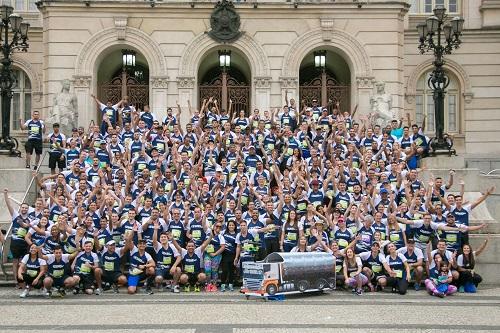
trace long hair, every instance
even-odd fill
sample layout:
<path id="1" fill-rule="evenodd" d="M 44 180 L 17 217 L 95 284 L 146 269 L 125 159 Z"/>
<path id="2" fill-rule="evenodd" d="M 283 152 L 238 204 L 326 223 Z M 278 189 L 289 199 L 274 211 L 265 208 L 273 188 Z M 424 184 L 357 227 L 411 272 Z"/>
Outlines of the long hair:
<path id="1" fill-rule="evenodd" d="M 469 244 L 465 244 L 462 246 L 463 264 L 465 266 L 467 266 L 468 263 L 470 269 L 473 269 L 475 266 L 475 260 L 474 255 L 472 249 Z M 468 256 L 465 255 L 465 253 L 463 253 L 463 247 L 466 247 L 464 246 L 469 246 L 470 252 Z"/>

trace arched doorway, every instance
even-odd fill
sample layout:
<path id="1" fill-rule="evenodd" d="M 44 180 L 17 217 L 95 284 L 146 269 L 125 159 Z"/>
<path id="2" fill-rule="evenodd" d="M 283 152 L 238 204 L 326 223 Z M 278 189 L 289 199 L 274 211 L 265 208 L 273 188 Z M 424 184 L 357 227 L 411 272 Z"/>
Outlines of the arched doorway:
<path id="1" fill-rule="evenodd" d="M 341 112 L 350 111 L 350 99 L 351 89 L 350 85 L 351 79 L 351 73 L 348 65 L 342 56 L 330 50 L 318 50 L 311 51 L 302 61 L 300 68 L 299 76 L 300 92 L 299 90 L 300 99 L 305 101 L 306 105 L 311 105 L 313 99 L 317 99 L 319 104 L 323 106 L 328 105 L 328 101 L 332 101 L 329 107 L 329 111 L 331 112 L 335 104 L 339 102 Z M 324 56 L 324 62 L 320 62 L 316 61 L 315 56 Z"/>
<path id="2" fill-rule="evenodd" d="M 211 96 L 219 101 L 219 108 L 227 110 L 230 99 L 232 102 L 232 110 L 238 112 L 242 110 L 248 115 L 250 111 L 250 105 L 251 88 L 250 84 L 251 72 L 250 68 L 246 60 L 239 52 L 232 50 L 226 53 L 229 57 L 228 63 L 221 67 L 219 50 L 213 50 L 206 55 L 200 66 L 198 71 L 199 93 L 199 104 L 202 105 L 204 99 L 209 99 Z"/>
<path id="3" fill-rule="evenodd" d="M 105 56 L 98 69 L 98 76 L 97 80 L 98 88 L 98 98 L 104 103 L 110 100 L 113 104 L 120 101 L 124 95 L 129 96 L 129 102 L 137 108 L 142 110 L 144 106 L 149 104 L 149 70 L 147 62 L 142 54 L 133 50 L 129 50 L 125 48 L 115 49 Z M 129 62 L 127 66 L 124 66 L 124 50 L 129 54 Z M 130 60 L 133 56 L 133 61 Z"/>

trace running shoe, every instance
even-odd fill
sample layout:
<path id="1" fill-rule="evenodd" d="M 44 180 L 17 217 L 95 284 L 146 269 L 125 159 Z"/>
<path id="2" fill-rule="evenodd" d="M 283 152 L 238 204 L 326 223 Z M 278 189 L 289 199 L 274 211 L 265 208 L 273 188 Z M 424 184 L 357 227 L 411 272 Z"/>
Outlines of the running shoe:
<path id="1" fill-rule="evenodd" d="M 200 286 L 199 285 L 195 285 L 194 287 L 194 291 L 196 292 L 200 292 L 201 290 Z"/>
<path id="2" fill-rule="evenodd" d="M 211 285 L 211 290 L 209 291 L 213 292 L 217 292 L 218 290 L 217 286 L 215 283 Z"/>
<path id="3" fill-rule="evenodd" d="M 436 291 L 435 293 L 434 291 L 434 295 L 438 297 L 443 298 L 445 297 L 445 294 L 441 292 Z"/>
<path id="4" fill-rule="evenodd" d="M 190 285 L 186 285 L 185 287 L 184 285 L 184 292 L 190 292 Z"/>
<path id="5" fill-rule="evenodd" d="M 172 288 L 172 292 L 175 293 L 179 293 L 180 291 L 180 289 L 178 285 L 176 285 Z"/>
<path id="6" fill-rule="evenodd" d="M 95 294 L 97 295 L 101 295 L 103 292 L 104 291 L 100 288 L 98 288 L 95 290 Z"/>
<path id="7" fill-rule="evenodd" d="M 226 285 L 225 284 L 221 284 L 220 289 L 221 292 L 225 292 L 226 290 Z"/>
<path id="8" fill-rule="evenodd" d="M 79 294 L 79 288 L 74 288 L 72 292 L 73 292 L 74 296 L 75 295 Z"/>
<path id="9" fill-rule="evenodd" d="M 415 283 L 414 287 L 415 291 L 419 291 L 421 289 L 421 285 L 419 283 Z"/>
<path id="10" fill-rule="evenodd" d="M 464 293 L 464 286 L 460 286 L 458 290 L 459 293 Z"/>
<path id="11" fill-rule="evenodd" d="M 145 293 L 148 295 L 151 295 L 155 293 L 153 291 L 152 288 L 148 287 L 145 289 Z"/>
<path id="12" fill-rule="evenodd" d="M 207 292 L 211 292 L 212 290 L 212 284 L 210 283 L 208 283 L 205 288 L 206 293 Z"/>
<path id="13" fill-rule="evenodd" d="M 29 288 L 25 288 L 21 294 L 20 293 L 20 298 L 27 298 L 25 297 L 29 296 L 29 292 L 30 292 Z"/>
<path id="14" fill-rule="evenodd" d="M 362 289 L 357 289 L 355 293 L 356 293 L 357 296 L 361 296 L 363 293 Z"/>
<path id="15" fill-rule="evenodd" d="M 112 288 L 114 293 L 118 294 L 119 292 L 119 290 L 118 285 L 114 284 L 113 284 Z"/>
<path id="16" fill-rule="evenodd" d="M 233 284 L 229 284 L 228 287 L 229 291 L 234 291 L 234 289 Z"/>

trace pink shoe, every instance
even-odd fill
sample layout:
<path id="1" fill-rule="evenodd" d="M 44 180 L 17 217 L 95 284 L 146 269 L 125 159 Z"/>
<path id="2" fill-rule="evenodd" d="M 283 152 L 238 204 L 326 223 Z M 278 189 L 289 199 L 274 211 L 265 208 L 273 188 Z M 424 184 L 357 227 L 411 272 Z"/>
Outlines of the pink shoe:
<path id="1" fill-rule="evenodd" d="M 217 284 L 212 284 L 211 291 L 212 292 L 217 292 L 218 290 L 217 286 L 215 285 Z"/>

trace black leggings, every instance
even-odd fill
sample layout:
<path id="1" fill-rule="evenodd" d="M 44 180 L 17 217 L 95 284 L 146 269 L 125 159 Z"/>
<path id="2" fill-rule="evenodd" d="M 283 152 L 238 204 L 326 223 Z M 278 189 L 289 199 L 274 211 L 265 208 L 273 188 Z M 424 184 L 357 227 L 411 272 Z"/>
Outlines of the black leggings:
<path id="1" fill-rule="evenodd" d="M 470 271 L 464 271 L 459 273 L 459 282 L 458 280 L 459 286 L 463 286 L 468 282 L 472 282 L 476 287 L 482 282 L 482 278 L 479 274 L 475 273 L 474 272 L 474 276 Z"/>
<path id="2" fill-rule="evenodd" d="M 387 277 L 387 286 L 395 288 L 398 290 L 399 294 L 403 295 L 406 294 L 408 287 L 408 281 L 405 279 L 401 278 Z"/>
<path id="3" fill-rule="evenodd" d="M 270 253 L 279 252 L 280 252 L 280 249 L 279 242 L 278 238 L 272 238 L 270 239 L 265 239 L 266 251 L 266 256 L 270 254 Z"/>
<path id="4" fill-rule="evenodd" d="M 221 278 L 221 284 L 234 284 L 235 278 L 235 267 L 234 265 L 235 253 L 223 252 L 220 266 L 222 271 Z"/>

